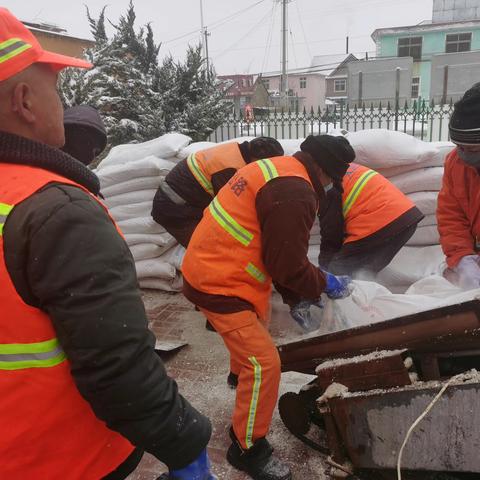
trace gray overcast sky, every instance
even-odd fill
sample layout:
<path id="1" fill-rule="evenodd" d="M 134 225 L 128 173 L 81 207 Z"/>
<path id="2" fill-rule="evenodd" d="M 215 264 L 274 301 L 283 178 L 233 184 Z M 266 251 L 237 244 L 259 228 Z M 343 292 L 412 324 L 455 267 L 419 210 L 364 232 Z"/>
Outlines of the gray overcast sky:
<path id="1" fill-rule="evenodd" d="M 344 53 L 345 49 L 345 36 L 350 35 L 350 52 L 357 53 L 375 50 L 370 35 L 376 28 L 407 25 L 413 25 L 431 18 L 432 0 L 293 0 L 289 5 L 289 68 L 297 68 L 309 65 L 313 55 Z M 273 0 L 203 0 L 205 25 L 212 27 L 209 42 L 210 54 L 218 74 L 245 73 L 278 70 L 280 61 L 280 4 Z M 139 25 L 151 22 L 158 42 L 162 42 L 161 56 L 171 53 L 175 58 L 182 58 L 188 43 L 194 43 L 199 40 L 200 20 L 200 0 L 134 0 Z M 97 16 L 103 5 L 107 5 L 107 17 L 115 22 L 126 10 L 129 0 L 39 0 L 3 0 L 2 5 L 8 8 L 22 20 L 54 23 L 66 29 L 72 35 L 91 38 L 84 5 L 88 5 L 92 14 Z M 245 11 L 222 23 L 221 20 L 243 9 Z"/>

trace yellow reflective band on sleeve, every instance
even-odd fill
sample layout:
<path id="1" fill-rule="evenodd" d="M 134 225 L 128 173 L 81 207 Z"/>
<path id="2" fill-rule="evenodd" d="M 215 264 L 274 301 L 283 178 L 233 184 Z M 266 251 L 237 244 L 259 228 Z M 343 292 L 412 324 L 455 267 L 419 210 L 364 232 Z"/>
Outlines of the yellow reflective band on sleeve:
<path id="1" fill-rule="evenodd" d="M 253 434 L 256 415 L 262 379 L 262 369 L 255 356 L 249 357 L 249 361 L 250 361 L 254 368 L 254 381 L 252 393 L 247 424 L 246 435 L 245 443 L 247 448 L 253 447 Z"/>
<path id="2" fill-rule="evenodd" d="M 213 187 L 210 181 L 206 177 L 199 166 L 194 153 L 191 153 L 187 159 L 187 164 L 190 170 L 196 179 L 205 190 L 213 197 L 214 193 Z"/>
<path id="3" fill-rule="evenodd" d="M 253 239 L 254 235 L 240 225 L 234 218 L 229 215 L 221 205 L 217 198 L 215 197 L 209 206 L 209 210 L 213 217 L 221 227 L 243 245 L 248 246 Z"/>
<path id="4" fill-rule="evenodd" d="M 256 280 L 261 283 L 264 283 L 266 280 L 266 275 L 259 269 L 253 264 L 250 262 L 247 266 L 245 270 L 250 275 Z"/>
<path id="5" fill-rule="evenodd" d="M 55 366 L 63 362 L 66 358 L 65 354 L 56 338 L 42 342 L 23 344 L 0 344 L 0 370 L 16 370 L 30 368 L 45 368 Z"/>
<path id="6" fill-rule="evenodd" d="M 361 175 L 355 183 L 351 191 L 347 197 L 345 202 L 343 206 L 343 215 L 346 216 L 354 204 L 360 194 L 368 182 L 373 176 L 377 175 L 377 172 L 372 170 L 368 170 Z"/>
<path id="7" fill-rule="evenodd" d="M 268 182 L 275 178 L 279 176 L 276 168 L 272 161 L 269 159 L 262 159 L 257 161 L 257 163 L 261 170 L 263 174 L 265 181 Z"/>
<path id="8" fill-rule="evenodd" d="M 18 38 L 13 38 L 0 43 L 0 64 L 12 58 L 17 56 L 27 50 L 33 46 Z"/>
<path id="9" fill-rule="evenodd" d="M 3 233 L 3 230 L 4 224 L 9 213 L 10 213 L 14 206 L 0 202 L 0 237 Z"/>

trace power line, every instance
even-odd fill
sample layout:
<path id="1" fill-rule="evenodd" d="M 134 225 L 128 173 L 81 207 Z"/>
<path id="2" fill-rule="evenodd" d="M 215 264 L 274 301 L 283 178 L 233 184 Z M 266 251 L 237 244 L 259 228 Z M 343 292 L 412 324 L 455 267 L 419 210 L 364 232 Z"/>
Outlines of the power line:
<path id="1" fill-rule="evenodd" d="M 212 24 L 206 26 L 210 31 L 219 27 L 223 25 L 232 19 L 240 15 L 262 3 L 266 0 L 259 0 L 253 4 L 232 14 L 228 16 L 211 23 Z M 197 29 L 191 31 L 174 38 L 170 39 L 166 41 L 162 42 L 163 45 L 168 44 L 187 37 L 191 37 L 194 33 L 198 34 L 199 30 Z"/>
<path id="2" fill-rule="evenodd" d="M 272 14 L 273 10 L 273 6 L 258 22 L 239 39 L 227 48 L 221 52 L 217 55 L 214 56 L 214 58 L 218 58 L 222 56 L 226 53 L 229 52 L 234 51 L 236 46 L 251 34 L 259 25 L 263 23 L 268 16 Z"/>
<path id="3" fill-rule="evenodd" d="M 276 9 L 277 3 L 275 2 L 271 17 L 271 20 L 269 30 L 267 36 L 267 42 L 262 63 L 262 72 L 265 68 L 267 59 L 269 55 L 270 51 L 273 29 L 275 22 Z"/>
<path id="4" fill-rule="evenodd" d="M 307 39 L 303 23 L 300 11 L 298 4 L 298 0 L 294 2 L 297 10 L 297 13 L 299 21 L 303 35 L 304 40 L 307 47 L 307 52 L 310 58 L 312 58 L 312 55 L 309 47 L 309 43 Z"/>

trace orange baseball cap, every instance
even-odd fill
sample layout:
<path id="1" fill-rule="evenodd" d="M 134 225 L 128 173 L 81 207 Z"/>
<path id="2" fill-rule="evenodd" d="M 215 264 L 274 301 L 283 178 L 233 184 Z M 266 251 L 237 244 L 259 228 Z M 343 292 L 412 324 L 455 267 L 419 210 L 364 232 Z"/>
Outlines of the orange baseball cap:
<path id="1" fill-rule="evenodd" d="M 59 71 L 64 68 L 68 67 L 91 68 L 91 64 L 84 60 L 47 51 L 43 49 L 33 34 L 6 8 L 0 8 L 0 81 L 3 81 L 19 73 L 35 63 L 41 63 L 50 64 L 54 69 Z"/>

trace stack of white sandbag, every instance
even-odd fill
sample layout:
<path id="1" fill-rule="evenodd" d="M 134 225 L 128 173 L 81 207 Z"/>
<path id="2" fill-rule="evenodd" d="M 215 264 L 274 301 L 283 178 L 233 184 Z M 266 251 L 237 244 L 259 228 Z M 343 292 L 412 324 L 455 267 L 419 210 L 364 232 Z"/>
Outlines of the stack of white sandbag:
<path id="1" fill-rule="evenodd" d="M 151 288 L 169 291 L 177 291 L 181 289 L 181 280 L 180 269 L 184 250 L 164 228 L 156 223 L 151 217 L 152 201 L 161 181 L 176 164 L 170 159 L 175 159 L 181 149 L 187 146 L 191 139 L 185 135 L 171 133 L 145 143 L 115 146 L 109 154 L 99 165 L 96 172 L 100 180 L 102 194 L 105 198 L 104 203 L 109 207 L 110 213 L 121 230 L 134 258 L 140 286 L 144 288 Z"/>

